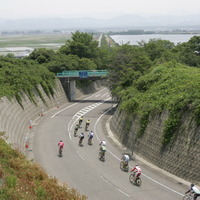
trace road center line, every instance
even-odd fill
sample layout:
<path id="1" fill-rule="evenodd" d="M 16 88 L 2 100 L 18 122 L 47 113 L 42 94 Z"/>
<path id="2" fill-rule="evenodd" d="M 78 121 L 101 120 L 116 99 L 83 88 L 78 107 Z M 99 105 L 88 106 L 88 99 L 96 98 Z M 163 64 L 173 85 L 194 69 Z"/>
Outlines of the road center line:
<path id="1" fill-rule="evenodd" d="M 122 189 L 117 188 L 116 189 L 128 197 L 130 197 L 130 195 L 129 195 L 121 190 Z"/>

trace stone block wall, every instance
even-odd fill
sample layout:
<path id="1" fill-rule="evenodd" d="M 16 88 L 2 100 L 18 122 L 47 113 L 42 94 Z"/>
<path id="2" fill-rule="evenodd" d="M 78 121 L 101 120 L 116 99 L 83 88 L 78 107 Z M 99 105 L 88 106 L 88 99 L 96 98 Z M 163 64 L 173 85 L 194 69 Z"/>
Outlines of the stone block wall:
<path id="1" fill-rule="evenodd" d="M 4 137 L 6 138 L 8 143 L 14 148 L 19 150 L 24 153 L 26 149 L 25 145 L 27 142 L 27 136 L 29 136 L 29 133 L 34 125 L 36 119 L 38 119 L 45 115 L 45 112 L 49 111 L 50 109 L 57 108 L 67 102 L 68 100 L 62 87 L 58 79 L 56 83 L 56 87 L 54 91 L 55 93 L 53 97 L 52 96 L 48 97 L 45 93 L 41 87 L 39 88 L 45 100 L 45 104 L 36 92 L 36 97 L 35 97 L 37 104 L 35 104 L 24 94 L 22 102 L 23 107 L 18 103 L 16 99 L 9 100 L 5 97 L 0 99 L 0 131 L 5 133 Z"/>
<path id="2" fill-rule="evenodd" d="M 47 96 L 43 90 L 41 86 L 39 88 L 45 101 L 44 103 L 37 93 L 35 93 L 35 99 L 37 103 L 36 105 L 24 94 L 22 102 L 23 107 L 22 108 L 15 98 L 9 100 L 5 97 L 0 98 L 0 131 L 5 133 L 4 137 L 6 140 L 13 148 L 18 150 L 25 154 L 29 159 L 33 159 L 29 152 L 32 148 L 27 148 L 27 144 L 31 147 L 32 138 L 30 138 L 34 136 L 34 128 L 40 120 L 42 120 L 44 115 L 48 112 L 54 109 L 58 109 L 65 104 L 69 102 L 66 93 L 63 86 L 59 80 L 56 81 L 56 86 L 54 90 L 54 96 Z M 103 83 L 98 81 L 87 88 L 79 89 L 75 88 L 76 92 L 74 93 L 76 94 L 75 98 L 78 98 L 89 92 L 91 93 L 100 88 Z"/>
<path id="3" fill-rule="evenodd" d="M 162 141 L 164 125 L 165 120 L 168 118 L 168 114 L 165 110 L 160 114 L 154 115 L 149 118 L 149 122 L 147 126 L 143 135 L 138 138 L 138 131 L 140 127 L 139 121 L 139 117 L 133 114 L 131 118 L 131 125 L 128 132 L 126 126 L 128 116 L 123 112 L 119 111 L 117 108 L 110 122 L 111 129 L 115 134 L 119 141 L 134 153 L 139 156 L 158 167 L 175 175 L 190 182 L 193 182 L 200 185 L 200 143 L 200 127 L 197 125 L 193 116 L 191 113 L 185 113 L 182 117 L 180 126 L 176 133 L 176 137 L 167 147 L 163 149 L 161 141 Z"/>

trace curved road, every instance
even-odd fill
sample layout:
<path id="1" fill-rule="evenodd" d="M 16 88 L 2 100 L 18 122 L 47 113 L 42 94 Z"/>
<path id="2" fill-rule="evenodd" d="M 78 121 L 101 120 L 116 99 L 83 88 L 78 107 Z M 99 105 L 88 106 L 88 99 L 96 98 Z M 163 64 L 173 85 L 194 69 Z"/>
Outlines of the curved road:
<path id="1" fill-rule="evenodd" d="M 81 194 L 85 194 L 89 200 L 168 200 L 173 200 L 182 199 L 182 195 L 188 188 L 176 179 L 171 178 L 137 159 L 137 163 L 141 166 L 143 173 L 141 177 L 142 179 L 142 184 L 140 188 L 129 183 L 129 174 L 120 170 L 119 165 L 121 156 L 123 152 L 121 147 L 110 138 L 113 136 L 104 133 L 109 133 L 109 129 L 105 129 L 106 125 L 105 124 L 106 120 L 109 119 L 109 111 L 112 107 L 111 97 L 108 88 L 104 88 L 94 94 L 90 95 L 79 101 L 75 102 L 70 102 L 58 110 L 54 110 L 48 113 L 40 123 L 38 124 L 34 139 L 34 147 L 33 151 L 35 160 L 45 169 L 50 176 L 54 176 L 62 182 L 66 183 L 71 187 L 77 188 L 77 189 Z M 78 144 L 78 137 L 74 137 L 73 134 L 74 127 L 81 115 L 84 115 L 84 120 L 82 126 L 77 133 L 83 132 L 85 133 L 85 137 L 82 148 Z M 100 161 L 98 157 L 99 141 L 105 138 L 107 141 L 107 149 L 105 162 Z M 87 119 L 92 120 L 89 129 L 94 131 L 93 145 L 87 145 L 87 138 L 88 132 L 84 132 L 84 126 Z M 57 144 L 61 138 L 65 144 L 62 158 L 58 157 L 58 149 Z M 135 161 L 130 161 L 130 167 L 134 167 Z"/>

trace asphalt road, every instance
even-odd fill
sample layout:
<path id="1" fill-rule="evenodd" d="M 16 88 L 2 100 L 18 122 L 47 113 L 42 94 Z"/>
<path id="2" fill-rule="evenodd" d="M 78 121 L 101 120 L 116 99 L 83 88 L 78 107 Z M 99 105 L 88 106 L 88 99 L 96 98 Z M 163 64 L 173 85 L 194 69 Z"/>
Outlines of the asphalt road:
<path id="1" fill-rule="evenodd" d="M 106 123 L 110 116 L 109 111 L 114 105 L 109 92 L 107 88 L 102 88 L 101 90 L 78 101 L 69 103 L 59 109 L 55 109 L 48 113 L 41 122 L 37 125 L 37 129 L 34 138 L 34 145 L 33 152 L 36 163 L 37 162 L 46 170 L 49 175 L 58 178 L 61 182 L 66 183 L 71 187 L 76 188 L 81 194 L 85 194 L 89 200 L 170 200 L 175 200 L 182 199 L 182 195 L 188 188 L 180 180 L 170 177 L 153 167 L 139 160 L 131 160 L 129 166 L 133 167 L 136 162 L 141 166 L 143 172 L 141 177 L 142 181 L 142 185 L 139 187 L 129 183 L 129 178 L 130 172 L 124 172 L 119 168 L 120 159 L 124 150 L 112 139 L 112 135 L 108 129 L 104 129 L 107 127 Z M 81 115 L 85 116 L 82 126 L 78 131 L 78 135 L 83 131 L 85 135 L 82 148 L 78 144 L 79 139 L 73 135 L 74 127 Z M 107 143 L 107 150 L 104 162 L 99 160 L 98 157 L 99 144 L 102 139 L 106 139 Z M 88 145 L 87 140 L 89 131 L 84 131 L 84 126 L 87 119 L 91 119 L 91 123 L 89 129 L 94 132 L 93 145 Z M 65 144 L 63 151 L 63 157 L 58 157 L 58 142 L 62 139 Z"/>

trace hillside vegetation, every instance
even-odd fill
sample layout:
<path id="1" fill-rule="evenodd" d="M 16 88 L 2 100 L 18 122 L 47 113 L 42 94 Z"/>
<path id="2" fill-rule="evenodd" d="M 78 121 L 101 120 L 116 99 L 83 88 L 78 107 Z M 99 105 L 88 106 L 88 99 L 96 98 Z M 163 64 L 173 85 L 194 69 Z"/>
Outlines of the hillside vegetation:
<path id="1" fill-rule="evenodd" d="M 0 59 L 0 97 L 6 96 L 10 99 L 15 97 L 21 105 L 21 100 L 23 96 L 23 93 L 27 94 L 27 95 L 32 102 L 36 104 L 35 99 L 34 101 L 35 90 L 39 94 L 42 100 L 44 101 L 38 88 L 39 83 L 41 85 L 48 96 L 53 96 L 53 88 L 55 84 L 55 75 L 51 72 L 45 67 L 41 65 L 39 65 L 35 62 L 34 61 L 22 60 L 10 57 L 5 57 L 1 56 Z"/>
<path id="2" fill-rule="evenodd" d="M 175 131 L 178 127 L 181 117 L 184 112 L 189 111 L 194 114 L 194 116 L 199 123 L 200 117 L 200 69 L 188 67 L 180 64 L 175 64 L 170 62 L 155 67 L 150 70 L 150 72 L 142 76 L 135 81 L 133 85 L 129 87 L 125 90 L 118 88 L 119 92 L 118 93 L 122 101 L 121 105 L 121 109 L 125 110 L 129 113 L 136 113 L 141 116 L 141 126 L 144 130 L 146 122 L 148 122 L 149 114 L 153 115 L 160 112 L 160 114 L 163 110 L 167 110 L 170 112 L 170 116 L 165 123 L 164 136 L 163 141 L 163 145 L 164 145 L 170 142 L 176 132 Z M 140 132 L 141 135 L 144 132 Z"/>
<path id="3" fill-rule="evenodd" d="M 160 113 L 165 110 L 169 111 L 170 114 L 168 118 L 165 122 L 164 135 L 162 142 L 163 146 L 164 147 L 170 143 L 174 137 L 179 126 L 180 120 L 182 115 L 185 111 L 189 111 L 194 114 L 195 119 L 199 124 L 200 118 L 200 103 L 199 99 L 200 69 L 200 50 L 199 46 L 200 42 L 200 37 L 195 36 L 188 42 L 176 46 L 170 41 L 152 39 L 147 43 L 140 42 L 137 46 L 131 46 L 127 44 L 121 46 L 114 50 L 111 64 L 110 85 L 109 85 L 113 95 L 119 100 L 120 108 L 131 116 L 134 114 L 138 114 L 141 118 L 140 123 L 140 129 L 138 133 L 138 137 L 144 133 L 149 120 L 150 115 L 154 115 L 156 113 Z M 127 122 L 128 125 L 131 122 Z"/>
<path id="4" fill-rule="evenodd" d="M 74 189 L 69 188 L 67 185 L 60 185 L 56 179 L 50 177 L 37 165 L 32 163 L 26 159 L 24 155 L 17 151 L 12 149 L 4 140 L 0 138 L 0 199 L 3 200 L 46 200 L 82 200 L 87 199 L 86 197 L 81 195 Z"/>

